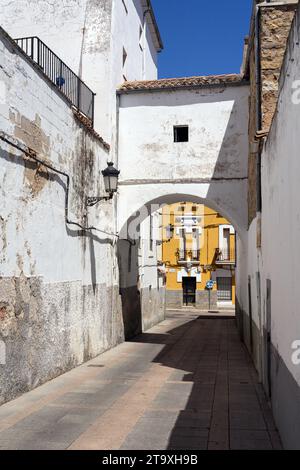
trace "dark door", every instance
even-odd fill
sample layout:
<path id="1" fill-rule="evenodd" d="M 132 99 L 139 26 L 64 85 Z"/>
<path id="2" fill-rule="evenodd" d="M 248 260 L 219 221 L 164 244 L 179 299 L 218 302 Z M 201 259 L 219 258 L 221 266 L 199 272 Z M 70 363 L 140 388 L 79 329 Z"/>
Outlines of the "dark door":
<path id="1" fill-rule="evenodd" d="M 267 293 L 266 300 L 266 315 L 265 340 L 265 368 L 266 370 L 265 377 L 267 392 L 271 399 L 272 386 L 271 381 L 271 280 L 267 280 L 267 284 L 266 289 Z"/>
<path id="2" fill-rule="evenodd" d="M 232 278 L 230 277 L 218 277 L 217 280 L 217 291 L 218 301 L 232 301 Z"/>
<path id="3" fill-rule="evenodd" d="M 194 305 L 196 302 L 196 278 L 194 277 L 184 277 L 182 281 L 183 289 L 183 301 L 184 305 Z"/>
<path id="4" fill-rule="evenodd" d="M 253 323 L 252 304 L 252 297 L 251 282 L 251 278 L 249 275 L 248 280 L 248 294 L 249 312 L 249 330 L 250 344 L 250 348 L 252 354 L 253 352 Z"/>

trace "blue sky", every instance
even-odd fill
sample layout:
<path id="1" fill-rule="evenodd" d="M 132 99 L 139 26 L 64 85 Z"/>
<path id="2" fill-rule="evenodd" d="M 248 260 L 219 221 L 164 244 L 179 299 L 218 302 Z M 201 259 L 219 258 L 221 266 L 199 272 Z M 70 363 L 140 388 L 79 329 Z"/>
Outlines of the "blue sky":
<path id="1" fill-rule="evenodd" d="M 159 57 L 159 78 L 169 77 L 231 73 L 239 72 L 240 66 L 242 61 L 243 39 L 249 33 L 250 19 L 253 0 L 152 0 L 165 48 Z"/>

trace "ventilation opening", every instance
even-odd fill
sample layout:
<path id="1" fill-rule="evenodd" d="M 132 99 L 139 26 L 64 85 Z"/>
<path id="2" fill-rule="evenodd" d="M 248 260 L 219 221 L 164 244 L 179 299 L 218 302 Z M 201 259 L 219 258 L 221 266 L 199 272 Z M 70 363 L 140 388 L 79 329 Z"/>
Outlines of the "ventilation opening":
<path id="1" fill-rule="evenodd" d="M 174 126 L 174 142 L 178 143 L 179 142 L 188 142 L 189 140 L 189 127 L 187 126 Z"/>

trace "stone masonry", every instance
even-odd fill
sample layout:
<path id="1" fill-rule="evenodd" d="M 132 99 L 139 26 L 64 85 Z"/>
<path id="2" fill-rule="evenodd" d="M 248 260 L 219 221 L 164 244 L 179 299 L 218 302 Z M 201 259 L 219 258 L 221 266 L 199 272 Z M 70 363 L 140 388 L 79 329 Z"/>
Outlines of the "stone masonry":
<path id="1" fill-rule="evenodd" d="M 286 47 L 287 41 L 297 5 L 293 1 L 290 4 L 269 6 L 263 6 L 260 8 L 259 21 L 260 34 L 259 39 L 260 45 L 259 54 L 261 81 L 261 100 L 262 122 L 262 129 L 258 129 L 258 124 L 256 121 L 256 101 L 257 97 L 256 68 L 257 65 L 255 53 L 255 20 L 253 16 L 252 20 L 251 35 L 249 39 L 249 68 L 248 73 L 250 81 L 250 88 L 251 92 L 250 101 L 249 142 L 254 141 L 257 130 L 262 130 L 268 132 L 273 118 L 277 103 L 278 93 L 278 82 Z M 257 190 L 256 192 L 257 178 L 256 157 L 249 151 L 249 185 L 248 190 L 249 226 L 256 216 L 257 200 Z"/>

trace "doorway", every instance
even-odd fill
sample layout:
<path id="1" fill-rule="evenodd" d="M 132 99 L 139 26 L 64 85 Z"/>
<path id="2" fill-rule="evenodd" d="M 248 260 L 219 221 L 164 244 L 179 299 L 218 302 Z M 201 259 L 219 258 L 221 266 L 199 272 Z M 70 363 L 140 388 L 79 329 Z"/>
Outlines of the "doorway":
<path id="1" fill-rule="evenodd" d="M 267 393 L 270 399 L 272 392 L 271 373 L 271 347 L 272 343 L 271 338 L 271 290 L 272 286 L 271 282 L 268 278 L 266 288 L 266 324 L 264 333 L 265 351 L 265 381 Z"/>
<path id="2" fill-rule="evenodd" d="M 251 278 L 249 275 L 248 280 L 248 294 L 249 314 L 249 331 L 250 349 L 252 355 L 253 353 L 253 323 L 252 304 L 252 295 L 251 282 Z"/>
<path id="3" fill-rule="evenodd" d="M 194 305 L 196 304 L 196 278 L 194 277 L 183 277 L 182 281 L 183 293 L 183 303 L 185 306 Z"/>
<path id="4" fill-rule="evenodd" d="M 218 302 L 221 302 L 232 301 L 232 277 L 217 277 L 217 292 Z"/>

